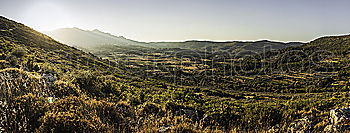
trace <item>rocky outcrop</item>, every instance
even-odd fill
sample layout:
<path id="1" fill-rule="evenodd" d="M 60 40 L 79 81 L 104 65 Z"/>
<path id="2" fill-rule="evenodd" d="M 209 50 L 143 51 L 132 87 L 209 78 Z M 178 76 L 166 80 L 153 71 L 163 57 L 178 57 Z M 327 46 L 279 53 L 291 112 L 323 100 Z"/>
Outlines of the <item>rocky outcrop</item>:
<path id="1" fill-rule="evenodd" d="M 330 111 L 330 117 L 329 117 L 331 124 L 325 127 L 324 131 L 327 132 L 350 132 L 350 108 L 342 108 L 340 109 L 334 109 Z"/>
<path id="2" fill-rule="evenodd" d="M 288 132 L 293 133 L 301 133 L 310 132 L 312 129 L 312 121 L 307 117 L 303 117 L 305 118 L 294 120 L 296 121 L 292 122 L 288 128 Z"/>
<path id="3" fill-rule="evenodd" d="M 330 111 L 330 119 L 332 124 L 337 125 L 350 124 L 350 108 L 343 108 L 339 109 L 335 109 Z"/>

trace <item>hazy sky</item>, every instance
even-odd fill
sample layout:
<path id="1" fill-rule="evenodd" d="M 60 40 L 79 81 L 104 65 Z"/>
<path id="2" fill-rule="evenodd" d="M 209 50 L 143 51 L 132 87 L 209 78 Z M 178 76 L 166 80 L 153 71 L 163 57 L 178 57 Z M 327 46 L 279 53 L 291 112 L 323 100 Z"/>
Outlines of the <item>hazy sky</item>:
<path id="1" fill-rule="evenodd" d="M 13 19 L 32 27 L 40 31 L 44 31 L 67 27 L 77 27 L 88 30 L 97 29 L 117 35 L 121 35 L 131 39 L 142 41 L 179 40 L 201 39 L 202 40 L 254 40 L 265 39 L 285 41 L 308 41 L 320 36 L 329 35 L 346 34 L 350 33 L 350 0 L 0 0 L 0 15 Z"/>

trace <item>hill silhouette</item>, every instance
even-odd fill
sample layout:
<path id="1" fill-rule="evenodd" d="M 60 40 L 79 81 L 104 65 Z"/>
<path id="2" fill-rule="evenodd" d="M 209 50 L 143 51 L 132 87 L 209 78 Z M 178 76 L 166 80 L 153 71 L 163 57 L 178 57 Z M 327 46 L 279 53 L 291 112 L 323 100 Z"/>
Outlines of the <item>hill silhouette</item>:
<path id="1" fill-rule="evenodd" d="M 115 36 L 108 33 L 105 33 L 100 31 L 96 29 L 91 31 L 84 30 L 77 28 L 64 28 L 62 29 L 58 29 L 53 31 L 49 31 L 45 33 L 49 35 L 57 40 L 61 41 L 62 43 L 69 44 L 69 45 L 84 48 L 89 48 L 98 47 L 102 45 L 114 45 L 121 46 L 140 45 L 144 45 L 144 44 L 134 41 L 125 38 L 121 36 Z"/>

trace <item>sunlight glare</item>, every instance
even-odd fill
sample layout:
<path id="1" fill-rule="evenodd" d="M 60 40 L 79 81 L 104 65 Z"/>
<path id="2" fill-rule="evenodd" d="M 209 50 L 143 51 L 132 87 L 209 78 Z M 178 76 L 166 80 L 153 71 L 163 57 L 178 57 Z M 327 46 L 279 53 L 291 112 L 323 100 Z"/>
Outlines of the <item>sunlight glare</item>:
<path id="1" fill-rule="evenodd" d="M 72 25 L 72 21 L 73 21 L 68 12 L 64 7 L 51 1 L 46 1 L 44 2 L 36 2 L 29 6 L 23 15 L 24 15 L 24 19 L 29 22 L 28 25 L 30 25 L 35 29 L 41 31 L 47 31 L 52 30 L 63 27 L 71 27 Z"/>

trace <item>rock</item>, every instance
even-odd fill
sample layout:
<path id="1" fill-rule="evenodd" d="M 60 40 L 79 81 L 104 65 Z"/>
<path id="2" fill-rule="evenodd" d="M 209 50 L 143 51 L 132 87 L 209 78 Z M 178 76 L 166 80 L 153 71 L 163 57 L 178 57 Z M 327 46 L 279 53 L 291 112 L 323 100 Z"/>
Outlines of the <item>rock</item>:
<path id="1" fill-rule="evenodd" d="M 290 124 L 290 126 L 288 128 L 288 132 L 295 133 L 301 133 L 310 132 L 312 128 L 312 122 L 308 117 L 304 117 L 304 118 L 296 120 Z"/>
<path id="2" fill-rule="evenodd" d="M 339 133 L 350 132 L 350 125 L 329 125 L 325 127 L 324 132 L 329 133 Z"/>
<path id="3" fill-rule="evenodd" d="M 339 109 L 334 109 L 330 111 L 330 120 L 333 125 L 341 125 L 350 124 L 350 108 L 343 108 Z"/>
<path id="4" fill-rule="evenodd" d="M 330 111 L 330 118 L 329 118 L 331 123 L 332 124 L 328 125 L 324 128 L 324 132 L 330 132 L 328 133 L 339 132 L 341 133 L 346 132 L 350 132 L 350 108 L 341 108 L 339 109 L 334 109 Z"/>
<path id="5" fill-rule="evenodd" d="M 171 129 L 171 125 L 166 125 L 162 126 L 159 128 L 159 132 L 166 132 L 170 130 Z"/>
<path id="6" fill-rule="evenodd" d="M 57 79 L 56 75 L 55 77 L 54 74 L 50 73 L 43 73 L 42 78 L 44 80 L 49 83 L 52 83 L 56 81 Z"/>

